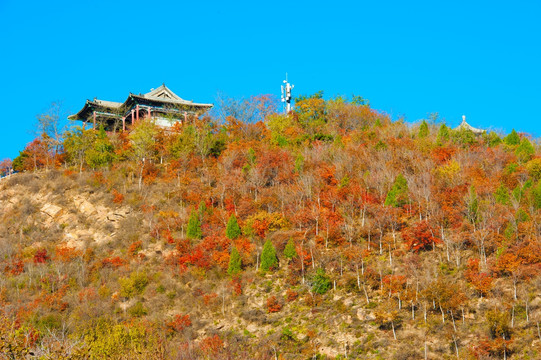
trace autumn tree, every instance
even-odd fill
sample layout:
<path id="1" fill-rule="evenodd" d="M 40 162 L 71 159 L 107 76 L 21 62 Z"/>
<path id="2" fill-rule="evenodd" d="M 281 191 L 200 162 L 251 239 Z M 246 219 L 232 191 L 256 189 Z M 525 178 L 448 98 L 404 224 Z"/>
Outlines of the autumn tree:
<path id="1" fill-rule="evenodd" d="M 12 169 L 12 160 L 8 158 L 1 160 L 0 163 L 0 176 L 4 176 L 9 175 Z"/>
<path id="2" fill-rule="evenodd" d="M 442 243 L 441 239 L 434 234 L 438 234 L 434 230 L 428 223 L 429 222 L 425 220 L 417 223 L 411 227 L 406 229 L 402 234 L 406 246 L 408 250 L 412 250 L 415 252 L 426 250 L 433 249 L 436 244 Z"/>
<path id="3" fill-rule="evenodd" d="M 90 167 L 95 168 L 103 167 L 109 165 L 113 161 L 114 157 L 114 149 L 102 125 L 100 128 L 93 140 L 94 140 L 91 146 L 86 150 L 85 154 L 85 158 L 86 162 Z M 85 138 L 80 140 L 84 142 Z"/>
<path id="4" fill-rule="evenodd" d="M 155 123 L 149 119 L 143 119 L 137 123 L 130 133 L 129 138 L 131 141 L 131 156 L 132 160 L 138 163 L 138 186 L 141 190 L 144 169 L 147 162 L 151 161 L 154 155 L 155 151 L 154 147 L 155 141 L 154 139 L 157 133 L 157 129 Z"/>
<path id="5" fill-rule="evenodd" d="M 64 135 L 63 147 L 66 154 L 66 161 L 71 164 L 78 166 L 80 172 L 82 172 L 86 159 L 86 154 L 92 147 L 96 138 L 96 131 L 92 129 L 85 129 L 81 126 L 77 126 L 71 130 L 67 131 Z"/>
<path id="6" fill-rule="evenodd" d="M 37 115 L 37 131 L 36 135 L 42 137 L 47 147 L 47 150 L 52 150 L 52 158 L 55 160 L 61 149 L 63 135 L 65 131 L 65 126 L 62 125 L 62 107 L 60 102 L 53 102 L 47 112 Z"/>

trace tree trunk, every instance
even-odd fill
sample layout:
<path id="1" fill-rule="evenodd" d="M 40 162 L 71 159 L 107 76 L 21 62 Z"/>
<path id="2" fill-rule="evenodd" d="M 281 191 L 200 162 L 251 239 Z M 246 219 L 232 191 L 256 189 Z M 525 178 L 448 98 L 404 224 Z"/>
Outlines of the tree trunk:
<path id="1" fill-rule="evenodd" d="M 366 300 L 368 305 L 370 301 L 369 300 L 369 299 L 366 288 L 364 282 L 363 285 L 363 289 L 365 294 Z"/>
<path id="2" fill-rule="evenodd" d="M 359 273 L 358 264 L 356 264 L 357 281 L 358 288 L 360 291 L 360 278 Z"/>
<path id="3" fill-rule="evenodd" d="M 515 311 L 515 307 L 513 304 L 512 309 L 512 313 L 511 326 L 513 329 L 514 325 Z"/>

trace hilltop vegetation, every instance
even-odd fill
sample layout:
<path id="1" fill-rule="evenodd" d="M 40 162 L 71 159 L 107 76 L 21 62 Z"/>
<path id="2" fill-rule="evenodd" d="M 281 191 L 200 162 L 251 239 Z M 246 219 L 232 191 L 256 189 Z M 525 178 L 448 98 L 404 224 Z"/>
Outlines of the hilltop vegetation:
<path id="1" fill-rule="evenodd" d="M 76 127 L 60 136 L 45 132 L 23 150 L 12 166 L 21 172 L 0 183 L 0 357 L 52 359 L 424 359 L 533 359 L 541 357 L 541 274 L 541 155 L 538 142 L 514 131 L 504 137 L 492 132 L 478 136 L 467 130 L 456 131 L 434 120 L 412 125 L 373 110 L 363 98 L 324 100 L 320 93 L 297 99 L 295 112 L 279 115 L 268 97 L 257 97 L 223 110 L 220 117 L 193 118 L 167 132 L 145 119 L 121 134 Z"/>

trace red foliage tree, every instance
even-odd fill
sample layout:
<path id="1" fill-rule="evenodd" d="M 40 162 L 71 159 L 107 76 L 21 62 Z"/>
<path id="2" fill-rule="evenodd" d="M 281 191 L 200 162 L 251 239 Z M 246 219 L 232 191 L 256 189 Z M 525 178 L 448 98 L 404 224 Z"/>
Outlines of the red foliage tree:
<path id="1" fill-rule="evenodd" d="M 429 250 L 433 248 L 436 244 L 440 244 L 442 243 L 441 239 L 435 236 L 436 233 L 433 228 L 429 225 L 427 221 L 421 221 L 409 228 L 407 228 L 402 232 L 402 236 L 405 244 L 408 250 L 413 250 L 414 252 L 418 252 L 424 250 Z"/>
<path id="2" fill-rule="evenodd" d="M 482 295 L 485 296 L 489 293 L 493 286 L 492 282 L 493 278 L 486 273 L 480 271 L 479 259 L 469 259 L 468 261 L 467 268 L 464 274 L 466 279 L 473 287 L 476 290 Z"/>

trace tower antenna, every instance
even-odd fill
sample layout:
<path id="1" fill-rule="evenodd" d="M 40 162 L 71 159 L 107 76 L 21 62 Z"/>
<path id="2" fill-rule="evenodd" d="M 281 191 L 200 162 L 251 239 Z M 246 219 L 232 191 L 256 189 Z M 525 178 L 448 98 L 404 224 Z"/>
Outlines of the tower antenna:
<path id="1" fill-rule="evenodd" d="M 291 92 L 295 85 L 291 85 L 288 81 L 288 76 L 286 71 L 286 79 L 282 82 L 285 84 L 281 86 L 281 101 L 286 103 L 286 113 L 289 113 L 291 110 Z"/>

